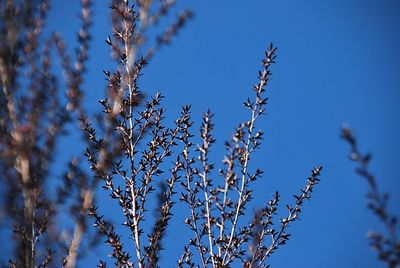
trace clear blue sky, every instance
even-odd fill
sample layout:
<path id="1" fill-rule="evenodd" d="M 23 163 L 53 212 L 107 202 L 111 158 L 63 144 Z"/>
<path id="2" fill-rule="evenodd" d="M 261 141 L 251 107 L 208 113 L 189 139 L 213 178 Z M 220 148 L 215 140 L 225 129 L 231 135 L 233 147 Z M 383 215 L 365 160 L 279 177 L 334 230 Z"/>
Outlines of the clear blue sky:
<path id="1" fill-rule="evenodd" d="M 289 230 L 293 235 L 288 244 L 271 256 L 272 267 L 301 267 L 314 268 L 361 267 L 370 268 L 385 267 L 369 247 L 366 235 L 369 229 L 381 230 L 382 226 L 366 208 L 366 183 L 353 172 L 354 165 L 347 158 L 349 148 L 339 137 L 340 127 L 345 121 L 354 128 L 363 149 L 373 153 L 372 169 L 377 176 L 382 190 L 392 193 L 391 208 L 400 212 L 399 176 L 400 144 L 400 67 L 400 3 L 394 0 L 333 0 L 285 1 L 257 0 L 249 1 L 216 0 L 190 1 L 178 5 L 194 10 L 196 16 L 177 37 L 171 46 L 165 47 L 158 53 L 145 70 L 141 83 L 143 91 L 150 93 L 160 90 L 166 97 L 164 104 L 167 110 L 167 122 L 173 122 L 182 104 L 192 104 L 194 121 L 200 122 L 200 113 L 210 108 L 215 114 L 217 144 L 212 152 L 218 167 L 222 158 L 222 142 L 233 133 L 233 129 L 244 117 L 245 111 L 241 103 L 251 94 L 250 88 L 258 80 L 256 75 L 264 50 L 270 41 L 278 47 L 277 63 L 273 68 L 273 78 L 267 92 L 270 97 L 267 116 L 257 126 L 265 130 L 265 142 L 253 160 L 253 167 L 261 167 L 265 172 L 264 177 L 255 184 L 255 198 L 251 208 L 261 206 L 277 189 L 281 192 L 284 202 L 293 201 L 291 196 L 303 186 L 311 168 L 319 163 L 323 165 L 322 181 L 311 201 L 305 204 L 301 221 L 295 223 Z M 109 32 L 108 1 L 95 1 L 94 37 L 90 56 L 89 71 L 85 85 L 90 97 L 101 98 L 105 84 L 101 71 L 111 65 L 104 40 Z M 60 29 L 68 42 L 73 43 L 75 39 L 77 6 L 69 1 L 55 1 L 50 16 L 50 27 Z M 188 239 L 178 220 L 169 231 L 167 239 L 168 250 L 162 256 L 162 267 L 174 267 L 183 245 Z M 80 266 L 88 267 L 97 262 L 98 256 L 91 254 Z M 174 211 L 180 218 L 186 211 L 177 205 Z M 119 213 L 117 206 L 112 206 L 114 213 Z M 107 251 L 98 250 L 96 254 L 106 254 Z M 93 102 L 92 110 L 100 108 Z"/>

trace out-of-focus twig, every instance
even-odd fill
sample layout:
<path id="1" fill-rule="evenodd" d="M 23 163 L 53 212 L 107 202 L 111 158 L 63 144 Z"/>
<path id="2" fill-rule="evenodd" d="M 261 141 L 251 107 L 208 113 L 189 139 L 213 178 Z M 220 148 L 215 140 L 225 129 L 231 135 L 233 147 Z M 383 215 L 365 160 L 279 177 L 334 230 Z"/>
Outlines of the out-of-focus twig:
<path id="1" fill-rule="evenodd" d="M 368 202 L 368 208 L 384 223 L 387 234 L 376 232 L 370 232 L 368 236 L 372 247 L 379 253 L 379 259 L 386 263 L 391 268 L 398 268 L 400 265 L 400 244 L 399 235 L 398 216 L 389 211 L 388 206 L 389 197 L 388 193 L 382 193 L 378 188 L 378 183 L 375 176 L 369 169 L 369 164 L 372 156 L 368 153 L 364 154 L 360 152 L 357 141 L 352 130 L 348 127 L 344 126 L 342 129 L 341 138 L 345 140 L 350 146 L 350 158 L 356 165 L 356 173 L 365 179 L 369 187 L 367 196 Z"/>

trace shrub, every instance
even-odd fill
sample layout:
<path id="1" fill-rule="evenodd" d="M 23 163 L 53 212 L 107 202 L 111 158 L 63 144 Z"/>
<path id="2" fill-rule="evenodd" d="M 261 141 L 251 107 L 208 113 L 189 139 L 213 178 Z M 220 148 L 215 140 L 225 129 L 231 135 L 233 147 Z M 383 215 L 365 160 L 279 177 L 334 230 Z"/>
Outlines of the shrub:
<path id="1" fill-rule="evenodd" d="M 169 221 L 173 216 L 173 206 L 178 201 L 186 205 L 188 215 L 184 222 L 192 234 L 186 245 L 182 245 L 182 255 L 176 266 L 228 267 L 240 264 L 244 267 L 267 267 L 269 256 L 289 239 L 288 226 L 299 217 L 304 201 L 308 199 L 319 180 L 321 167 L 315 167 L 307 179 L 307 184 L 295 198 L 293 205 L 287 205 L 287 216 L 279 220 L 275 220 L 280 198 L 278 191 L 254 216 L 248 224 L 243 219 L 252 196 L 252 183 L 264 173 L 250 166 L 251 157 L 261 144 L 264 133 L 256 128 L 257 119 L 264 114 L 268 98 L 264 95 L 271 75 L 270 67 L 275 61 L 276 48 L 270 45 L 262 62 L 262 69 L 258 74 L 258 81 L 252 88 L 254 97 L 243 104 L 249 112 L 248 120 L 239 124 L 232 138 L 225 142 L 223 165 L 217 172 L 209 158 L 210 148 L 214 143 L 212 113 L 208 110 L 203 116 L 198 145 L 194 140 L 190 106 L 184 106 L 174 128 L 167 127 L 164 121 L 164 110 L 161 105 L 163 97 L 159 92 L 152 99 L 138 89 L 143 68 L 160 47 L 171 42 L 172 38 L 193 15 L 189 10 L 182 11 L 176 21 L 153 40 L 147 36 L 147 31 L 155 26 L 172 8 L 174 1 L 136 0 L 134 6 L 126 0 L 113 0 L 110 5 L 113 33 L 105 39 L 117 64 L 115 71 L 104 71 L 108 86 L 105 98 L 99 101 L 104 113 L 95 116 L 89 115 L 83 102 L 84 91 L 82 87 L 90 47 L 91 5 L 90 0 L 81 0 L 81 27 L 77 34 L 78 44 L 75 57 L 70 57 L 61 34 L 41 35 L 50 3 L 44 1 L 4 1 L 0 6 L 2 36 L 0 56 L 1 95 L 0 122 L 1 169 L 5 194 L 4 203 L 7 225 L 12 223 L 14 235 L 14 253 L 7 262 L 13 267 L 37 267 L 56 266 L 75 267 L 79 258 L 92 249 L 102 236 L 111 248 L 116 267 L 157 267 Z M 76 152 L 76 157 L 70 160 L 60 181 L 55 182 L 49 173 L 55 162 L 55 145 L 77 120 L 81 123 L 85 150 Z M 119 230 L 97 211 L 95 195 L 100 184 L 120 206 L 135 249 L 132 253 L 125 249 Z M 149 221 L 148 205 L 157 202 L 158 206 L 157 216 L 150 231 L 144 229 L 144 220 Z M 53 65 L 55 49 L 65 77 L 60 79 Z M 91 173 L 80 159 L 84 152 Z M 156 177 L 161 178 L 161 185 L 155 186 Z M 66 84 L 65 97 L 60 81 Z M 100 260 L 99 267 L 106 267 L 106 262 Z M 61 222 L 67 216 L 71 224 Z M 167 166 L 172 159 L 173 166 Z M 91 227 L 93 223 L 98 233 Z"/>

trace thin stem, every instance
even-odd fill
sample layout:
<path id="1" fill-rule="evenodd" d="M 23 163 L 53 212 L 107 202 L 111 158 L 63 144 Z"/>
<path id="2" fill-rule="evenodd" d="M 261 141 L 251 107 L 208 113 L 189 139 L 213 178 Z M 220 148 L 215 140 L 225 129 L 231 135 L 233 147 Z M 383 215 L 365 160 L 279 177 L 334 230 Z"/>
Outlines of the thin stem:
<path id="1" fill-rule="evenodd" d="M 127 84 L 129 92 L 129 136 L 130 148 L 129 153 L 131 165 L 131 171 L 130 192 L 132 200 L 132 211 L 134 227 L 134 240 L 136 252 L 138 260 L 139 267 L 142 268 L 144 267 L 142 255 L 141 250 L 140 239 L 139 218 L 137 214 L 137 208 L 136 206 L 137 198 L 135 186 L 134 164 L 135 162 L 134 156 L 135 144 L 133 141 L 134 132 L 133 115 L 133 99 L 136 92 L 134 92 L 134 88 L 132 85 L 131 72 L 130 72 L 135 60 L 133 56 L 134 56 L 132 49 L 133 49 L 130 43 L 131 35 L 128 30 L 129 28 L 127 20 L 123 17 L 124 29 L 124 45 L 126 58 L 124 63 L 125 67 L 126 75 L 128 80 Z M 126 3 L 126 8 L 129 9 L 128 5 Z"/>
<path id="2" fill-rule="evenodd" d="M 230 253 L 229 253 L 232 243 L 238 222 L 242 207 L 246 199 L 244 199 L 243 195 L 247 184 L 246 179 L 248 166 L 248 162 L 250 155 L 258 145 L 253 140 L 253 132 L 255 123 L 258 117 L 264 112 L 263 107 L 266 103 L 267 99 L 262 98 L 261 94 L 265 91 L 264 87 L 268 84 L 270 73 L 269 68 L 272 63 L 274 63 L 275 56 L 274 54 L 276 50 L 271 44 L 269 49 L 266 53 L 266 58 L 262 61 L 264 69 L 259 72 L 259 82 L 252 88 L 256 93 L 256 99 L 255 104 L 248 103 L 244 105 L 251 108 L 251 120 L 246 123 L 248 131 L 247 139 L 244 143 L 244 160 L 240 161 L 242 166 L 241 170 L 242 174 L 240 187 L 238 201 L 232 226 L 231 231 L 225 253 L 223 257 L 222 264 L 229 264 L 230 259 L 226 260 L 226 259 Z M 239 139 L 243 144 L 243 139 L 239 137 L 238 141 Z M 250 148 L 250 144 L 254 144 L 252 148 Z"/>
<path id="3" fill-rule="evenodd" d="M 235 217 L 233 222 L 229 239 L 223 259 L 223 263 L 225 263 L 226 258 L 229 253 L 230 247 L 232 243 L 235 231 L 238 221 L 243 201 L 243 193 L 245 188 L 246 182 L 246 177 L 250 152 L 249 148 L 252 135 L 253 127 L 254 129 L 254 123 L 256 119 L 255 111 L 253 108 L 251 119 L 251 123 L 248 130 L 248 135 L 245 147 L 244 158 L 245 156 L 244 163 L 242 169 L 241 186 L 240 188 L 238 202 L 235 214 Z"/>
<path id="4" fill-rule="evenodd" d="M 208 111 L 204 116 L 204 120 L 201 131 L 201 135 L 203 142 L 202 146 L 198 146 L 198 150 L 201 152 L 200 157 L 202 165 L 203 171 L 200 175 L 202 179 L 204 196 L 205 200 L 205 214 L 207 229 L 207 233 L 209 244 L 210 249 L 209 250 L 213 267 L 216 267 L 215 258 L 213 250 L 213 243 L 214 237 L 211 228 L 212 224 L 211 222 L 212 218 L 210 205 L 211 203 L 210 197 L 208 193 L 208 185 L 210 182 L 207 175 L 213 167 L 207 163 L 208 159 L 208 151 L 210 146 L 214 141 L 210 133 L 212 129 L 213 125 L 212 126 L 211 120 L 212 114 Z"/>
<path id="5" fill-rule="evenodd" d="M 213 235 L 211 231 L 211 215 L 210 208 L 209 203 L 210 205 L 210 201 L 207 190 L 208 192 L 207 184 L 208 184 L 207 180 L 207 176 L 205 170 L 205 168 L 201 176 L 203 180 L 204 186 L 204 192 L 206 207 L 206 212 L 207 228 L 208 236 L 210 251 L 211 258 L 213 266 L 214 267 L 216 267 L 215 264 L 213 249 Z M 207 151 L 205 151 L 204 154 L 204 159 L 206 159 L 207 155 Z M 207 144 L 207 146 L 206 149 L 208 146 Z"/>
<path id="6" fill-rule="evenodd" d="M 197 224 L 197 216 L 195 211 L 196 205 L 195 206 L 196 198 L 196 192 L 192 190 L 191 183 L 193 179 L 192 177 L 193 173 L 191 167 L 192 162 L 189 158 L 189 154 L 191 143 L 189 139 L 191 135 L 188 130 L 190 123 L 190 116 L 187 120 L 186 127 L 182 136 L 182 141 L 184 145 L 182 154 L 184 159 L 184 166 L 187 184 L 186 182 L 187 200 L 188 204 L 189 202 L 192 224 L 192 229 L 195 234 L 196 246 L 199 252 L 201 261 L 204 268 L 208 267 L 207 266 L 202 246 Z M 188 107 L 187 110 L 188 112 Z"/>

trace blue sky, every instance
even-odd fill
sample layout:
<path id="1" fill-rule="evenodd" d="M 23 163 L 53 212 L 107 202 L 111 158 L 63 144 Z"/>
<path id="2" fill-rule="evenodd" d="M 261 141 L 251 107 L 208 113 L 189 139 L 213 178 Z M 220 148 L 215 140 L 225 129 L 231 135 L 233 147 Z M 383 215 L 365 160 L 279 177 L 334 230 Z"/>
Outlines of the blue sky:
<path id="1" fill-rule="evenodd" d="M 293 235 L 288 244 L 271 256 L 272 267 L 384 267 L 377 259 L 376 254 L 369 248 L 365 233 L 372 229 L 379 230 L 383 227 L 366 208 L 366 183 L 353 173 L 354 165 L 347 158 L 349 147 L 339 138 L 340 126 L 345 122 L 353 127 L 363 150 L 373 152 L 371 167 L 377 176 L 381 189 L 392 193 L 391 208 L 400 212 L 400 186 L 398 172 L 400 138 L 400 77 L 399 73 L 400 51 L 400 3 L 394 0 L 343 0 L 275 1 L 265 0 L 243 1 L 188 0 L 180 2 L 179 7 L 192 9 L 196 16 L 175 39 L 172 45 L 162 48 L 144 71 L 141 83 L 142 90 L 151 94 L 158 90 L 166 96 L 164 105 L 167 110 L 167 122 L 173 122 L 182 104 L 192 104 L 193 119 L 200 123 L 201 113 L 210 108 L 215 114 L 215 135 L 218 142 L 211 152 L 218 167 L 223 155 L 223 141 L 233 133 L 233 129 L 246 115 L 241 103 L 251 95 L 250 87 L 257 81 L 257 75 L 264 50 L 271 41 L 278 47 L 277 64 L 272 67 L 273 77 L 267 92 L 270 98 L 266 115 L 257 126 L 265 131 L 265 141 L 253 160 L 253 168 L 260 167 L 265 171 L 264 177 L 254 185 L 255 197 L 252 208 L 263 205 L 277 189 L 281 191 L 283 202 L 292 202 L 291 196 L 299 191 L 313 166 L 320 164 L 324 166 L 322 180 L 311 201 L 305 204 L 301 221 L 295 223 L 289 230 Z M 87 99 L 102 97 L 105 84 L 101 71 L 111 65 L 104 40 L 109 33 L 108 1 L 96 1 L 92 47 L 85 86 L 88 93 Z M 59 29 L 70 45 L 75 41 L 77 6 L 69 1 L 60 1 L 53 4 L 49 19 L 50 28 Z M 171 228 L 166 241 L 169 249 L 162 256 L 162 267 L 174 267 L 184 242 L 188 239 L 185 232 L 179 233 Z M 98 255 L 106 253 L 101 250 L 85 259 L 85 264 L 97 262 Z M 179 217 L 185 214 L 184 208 L 177 206 L 175 212 Z M 91 110 L 101 109 L 94 101 Z"/>

